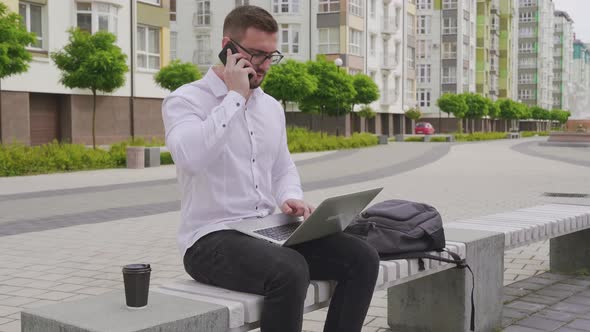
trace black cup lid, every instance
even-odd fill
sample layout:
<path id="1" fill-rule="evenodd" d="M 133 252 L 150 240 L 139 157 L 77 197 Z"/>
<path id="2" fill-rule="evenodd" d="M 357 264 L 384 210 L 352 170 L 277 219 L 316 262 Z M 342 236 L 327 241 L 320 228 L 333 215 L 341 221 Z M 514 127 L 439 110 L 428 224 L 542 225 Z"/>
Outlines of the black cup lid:
<path id="1" fill-rule="evenodd" d="M 124 268 L 126 270 L 141 270 L 150 269 L 150 264 L 127 264 L 129 265 L 125 265 Z"/>

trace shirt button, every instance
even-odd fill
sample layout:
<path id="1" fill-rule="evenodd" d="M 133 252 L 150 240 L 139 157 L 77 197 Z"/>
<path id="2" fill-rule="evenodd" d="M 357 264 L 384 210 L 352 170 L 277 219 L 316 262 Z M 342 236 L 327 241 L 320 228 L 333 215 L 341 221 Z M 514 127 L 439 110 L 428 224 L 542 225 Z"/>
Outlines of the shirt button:
<path id="1" fill-rule="evenodd" d="M 222 127 L 225 128 L 226 126 L 226 124 L 223 124 Z"/>
<path id="2" fill-rule="evenodd" d="M 241 104 L 239 102 L 235 104 L 237 105 L 235 106 L 240 107 Z"/>
<path id="3" fill-rule="evenodd" d="M 252 159 L 253 164 L 255 161 L 255 159 Z"/>
<path id="4" fill-rule="evenodd" d="M 258 185 L 255 185 L 255 188 L 258 189 Z"/>
<path id="5" fill-rule="evenodd" d="M 250 134 L 253 135 L 253 131 L 251 131 Z"/>
<path id="6" fill-rule="evenodd" d="M 258 210 L 258 206 L 256 206 L 255 209 Z"/>

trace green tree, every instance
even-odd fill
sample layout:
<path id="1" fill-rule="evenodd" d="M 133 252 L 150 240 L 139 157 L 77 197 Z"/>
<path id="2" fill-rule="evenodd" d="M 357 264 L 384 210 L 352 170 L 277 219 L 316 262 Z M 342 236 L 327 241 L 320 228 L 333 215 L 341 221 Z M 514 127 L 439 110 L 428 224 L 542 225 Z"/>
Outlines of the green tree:
<path id="1" fill-rule="evenodd" d="M 562 110 L 553 110 L 549 112 L 551 120 L 558 121 L 561 126 L 563 126 L 568 120 L 568 119 L 571 115 L 572 114 L 568 111 Z"/>
<path id="2" fill-rule="evenodd" d="M 415 107 L 417 108 L 411 108 L 406 111 L 404 113 L 407 118 L 411 119 L 411 125 L 413 131 L 415 127 L 415 121 L 420 119 L 422 116 L 423 115 L 419 108 Z"/>
<path id="3" fill-rule="evenodd" d="M 367 122 L 370 118 L 371 119 L 375 118 L 376 114 L 372 108 L 370 106 L 366 105 L 362 107 L 357 114 L 362 118 L 364 119 L 365 124 L 365 128 L 367 128 Z"/>
<path id="4" fill-rule="evenodd" d="M 470 130 L 473 134 L 475 127 L 475 119 L 480 119 L 486 116 L 488 112 L 488 107 L 489 103 L 485 97 L 479 94 L 473 93 L 467 93 L 463 94 L 468 108 L 464 118 L 471 119 Z"/>
<path id="5" fill-rule="evenodd" d="M 321 115 L 320 124 L 320 133 L 322 128 L 323 115 L 334 116 L 339 116 L 350 112 L 356 93 L 353 84 L 352 76 L 341 70 L 333 63 L 326 60 L 325 56 L 318 56 L 316 61 L 307 62 L 308 72 L 316 78 L 318 83 L 318 88 L 312 93 L 303 98 L 300 103 L 300 109 L 304 112 L 319 114 Z"/>
<path id="6" fill-rule="evenodd" d="M 8 8 L 4 3 L 0 2 L 0 90 L 1 92 L 1 81 L 3 78 L 22 73 L 27 71 L 29 67 L 29 63 L 32 59 L 31 54 L 25 49 L 29 45 L 35 43 L 36 39 L 35 34 L 27 32 L 26 27 L 23 25 L 22 18 L 19 14 L 10 12 Z M 2 113 L 1 104 L 2 104 L 0 92 L 0 115 Z M 2 139 L 0 135 L 0 143 Z"/>
<path id="7" fill-rule="evenodd" d="M 318 82 L 317 78 L 309 73 L 305 63 L 293 60 L 288 60 L 280 65 L 272 66 L 265 78 L 263 82 L 262 87 L 266 93 L 281 101 L 285 110 L 287 102 L 299 102 L 317 90 L 318 86 Z"/>
<path id="8" fill-rule="evenodd" d="M 359 73 L 352 77 L 353 83 L 354 88 L 356 93 L 355 97 L 352 101 L 352 105 L 353 109 L 355 104 L 369 104 L 379 99 L 380 94 L 378 86 L 375 83 L 370 77 L 364 74 Z"/>
<path id="9" fill-rule="evenodd" d="M 488 116 L 491 122 L 490 129 L 490 131 L 495 131 L 495 125 L 496 119 L 500 118 L 499 117 L 500 109 L 498 101 L 493 101 L 489 99 L 488 100 Z"/>
<path id="10" fill-rule="evenodd" d="M 187 62 L 183 63 L 179 60 L 174 60 L 164 67 L 162 67 L 154 77 L 155 82 L 160 86 L 170 91 L 174 91 L 183 85 L 200 79 L 202 77 L 201 73 L 195 65 Z"/>
<path id="11" fill-rule="evenodd" d="M 539 120 L 550 120 L 550 115 L 549 111 L 545 109 L 538 106 L 533 106 L 529 108 L 529 109 L 531 116 L 532 119 L 536 120 L 535 122 L 536 126 L 536 130 L 538 131 L 540 130 L 539 125 Z"/>
<path id="12" fill-rule="evenodd" d="M 437 106 L 444 112 L 449 114 L 453 114 L 457 119 L 458 123 L 458 130 L 461 134 L 463 131 L 462 119 L 464 118 L 466 113 L 468 109 L 465 99 L 462 95 L 448 93 L 441 96 L 437 101 Z"/>
<path id="13" fill-rule="evenodd" d="M 519 117 L 519 108 L 521 108 L 520 104 L 512 100 L 508 99 L 498 99 L 498 105 L 500 109 L 499 118 L 505 120 L 505 129 L 508 130 L 508 121 L 520 118 Z"/>
<path id="14" fill-rule="evenodd" d="M 95 125 L 96 121 L 96 97 L 97 91 L 110 93 L 124 85 L 125 79 L 125 74 L 128 70 L 126 63 L 126 56 L 115 43 L 116 37 L 108 32 L 101 31 L 92 35 L 77 28 L 69 29 L 69 43 L 60 51 L 51 53 L 51 57 L 58 68 L 62 71 L 60 81 L 65 86 L 69 88 L 75 88 L 90 89 L 93 95 L 92 135 L 93 141 L 93 148 L 96 149 Z"/>

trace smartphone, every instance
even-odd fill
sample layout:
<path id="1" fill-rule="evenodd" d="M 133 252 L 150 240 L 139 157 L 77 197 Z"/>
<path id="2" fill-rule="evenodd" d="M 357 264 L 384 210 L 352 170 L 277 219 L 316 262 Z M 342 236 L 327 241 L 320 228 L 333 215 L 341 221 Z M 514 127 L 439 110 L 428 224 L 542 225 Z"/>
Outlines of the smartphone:
<path id="1" fill-rule="evenodd" d="M 218 55 L 220 59 L 224 66 L 226 65 L 227 57 L 227 50 L 230 49 L 232 53 L 233 54 L 238 53 L 238 51 L 234 44 L 232 42 L 228 42 Z M 248 74 L 248 78 L 252 80 L 253 74 Z"/>

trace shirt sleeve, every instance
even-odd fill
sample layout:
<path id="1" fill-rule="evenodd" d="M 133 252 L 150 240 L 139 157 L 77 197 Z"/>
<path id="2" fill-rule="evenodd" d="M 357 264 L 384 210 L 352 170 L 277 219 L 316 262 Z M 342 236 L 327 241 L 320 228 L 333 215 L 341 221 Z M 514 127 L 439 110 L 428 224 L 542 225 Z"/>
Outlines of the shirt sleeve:
<path id="1" fill-rule="evenodd" d="M 206 112 L 182 97 L 173 95 L 165 99 L 162 107 L 162 111 L 166 135 L 166 144 L 177 167 L 188 174 L 193 175 L 197 174 L 206 167 L 223 151 L 225 138 L 230 120 L 237 112 L 245 107 L 245 98 L 235 91 L 230 91 L 219 106 L 215 107 L 210 113 Z"/>
<path id="2" fill-rule="evenodd" d="M 278 154 L 273 166 L 272 173 L 272 185 L 274 198 L 279 207 L 288 199 L 303 199 L 303 194 L 299 174 L 289 152 L 288 148 L 285 128 L 283 127 Z"/>

